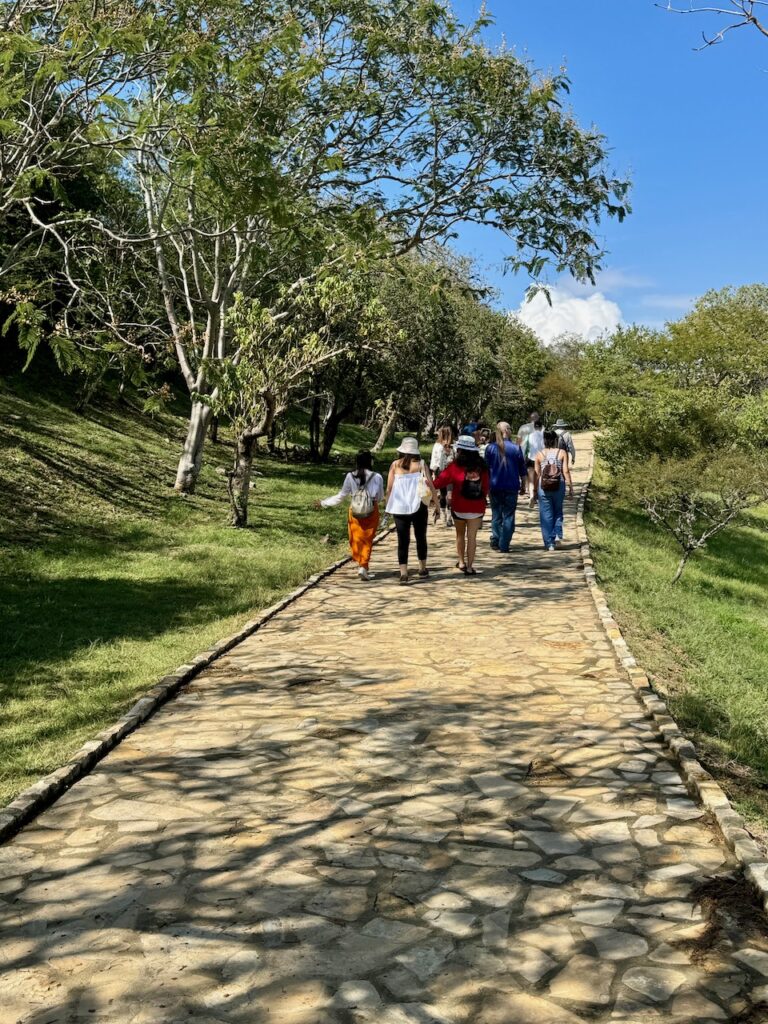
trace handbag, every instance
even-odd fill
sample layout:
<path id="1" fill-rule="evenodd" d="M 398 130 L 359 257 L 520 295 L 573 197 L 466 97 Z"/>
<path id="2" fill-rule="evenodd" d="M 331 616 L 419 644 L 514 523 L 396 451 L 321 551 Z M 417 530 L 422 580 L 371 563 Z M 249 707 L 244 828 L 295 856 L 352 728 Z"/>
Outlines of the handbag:
<path id="1" fill-rule="evenodd" d="M 417 486 L 418 494 L 422 503 L 428 506 L 432 500 L 432 491 L 427 481 L 424 466 L 424 462 L 422 461 L 421 466 L 421 470 L 419 482 Z"/>

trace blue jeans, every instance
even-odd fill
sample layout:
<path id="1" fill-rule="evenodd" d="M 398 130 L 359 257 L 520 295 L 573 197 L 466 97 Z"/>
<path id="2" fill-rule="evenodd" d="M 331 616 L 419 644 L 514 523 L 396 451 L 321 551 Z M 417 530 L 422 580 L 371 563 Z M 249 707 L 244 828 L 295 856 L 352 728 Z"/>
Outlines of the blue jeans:
<path id="1" fill-rule="evenodd" d="M 497 548 L 504 553 L 508 553 L 512 537 L 515 531 L 515 518 L 518 499 L 518 491 L 509 489 L 491 491 L 490 495 L 492 512 L 491 533 L 491 548 Z"/>
<path id="2" fill-rule="evenodd" d="M 557 491 L 543 491 L 539 486 L 538 493 L 541 529 L 545 549 L 555 544 L 555 539 L 563 539 L 563 510 L 565 494 L 565 481 L 563 480 Z"/>

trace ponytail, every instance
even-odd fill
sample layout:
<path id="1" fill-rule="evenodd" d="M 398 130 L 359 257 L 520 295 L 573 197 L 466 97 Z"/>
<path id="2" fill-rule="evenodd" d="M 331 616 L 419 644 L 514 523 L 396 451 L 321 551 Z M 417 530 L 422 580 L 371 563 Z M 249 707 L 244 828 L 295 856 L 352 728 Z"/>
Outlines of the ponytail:
<path id="1" fill-rule="evenodd" d="M 504 421 L 499 421 L 496 427 L 496 442 L 498 447 L 500 459 L 503 466 L 506 466 L 507 456 L 505 445 L 505 441 L 511 438 L 511 429 L 510 424 Z"/>
<path id="2" fill-rule="evenodd" d="M 366 450 L 360 450 L 356 456 L 356 465 L 355 476 L 357 477 L 360 487 L 364 487 L 366 483 L 366 470 L 372 470 L 373 462 L 371 451 Z"/>

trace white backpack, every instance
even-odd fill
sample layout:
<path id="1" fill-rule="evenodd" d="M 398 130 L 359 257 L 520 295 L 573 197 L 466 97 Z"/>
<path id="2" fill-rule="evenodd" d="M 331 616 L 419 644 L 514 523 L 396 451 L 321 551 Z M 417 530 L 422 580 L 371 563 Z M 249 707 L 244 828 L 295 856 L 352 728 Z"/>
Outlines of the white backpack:
<path id="1" fill-rule="evenodd" d="M 367 482 L 357 488 L 351 499 L 350 508 L 352 516 L 358 519 L 363 519 L 367 518 L 373 513 L 375 505 L 374 499 L 368 490 Z"/>

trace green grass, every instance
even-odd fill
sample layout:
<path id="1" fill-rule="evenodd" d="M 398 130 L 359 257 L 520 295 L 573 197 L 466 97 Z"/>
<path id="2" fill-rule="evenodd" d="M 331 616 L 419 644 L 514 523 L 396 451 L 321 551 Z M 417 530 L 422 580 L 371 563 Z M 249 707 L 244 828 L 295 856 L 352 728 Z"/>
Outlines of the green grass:
<path id="1" fill-rule="evenodd" d="M 221 638 L 322 567 L 347 552 L 344 510 L 314 511 L 312 501 L 339 488 L 343 468 L 286 464 L 260 458 L 253 498 L 251 530 L 236 531 L 228 527 L 224 477 L 217 469 L 230 466 L 230 447 L 209 445 L 198 492 L 189 499 L 178 498 L 171 486 L 184 428 L 182 417 L 166 415 L 151 420 L 130 407 L 106 402 L 82 417 L 74 413 L 63 396 L 38 391 L 25 380 L 0 383 L 0 661 L 0 805 L 36 779 L 61 764 L 84 741 L 113 720 L 156 679 Z M 371 438 L 354 427 L 341 436 L 339 447 L 352 451 Z"/>
<path id="2" fill-rule="evenodd" d="M 670 582 L 679 557 L 676 547 L 640 513 L 614 500 L 598 470 L 588 506 L 587 527 L 600 581 L 606 591 L 611 607 L 635 654 L 669 704 L 681 727 L 694 739 L 705 762 L 753 824 L 765 834 L 768 829 L 768 509 L 762 508 L 716 538 L 689 562 L 681 581 L 673 587 Z"/>

